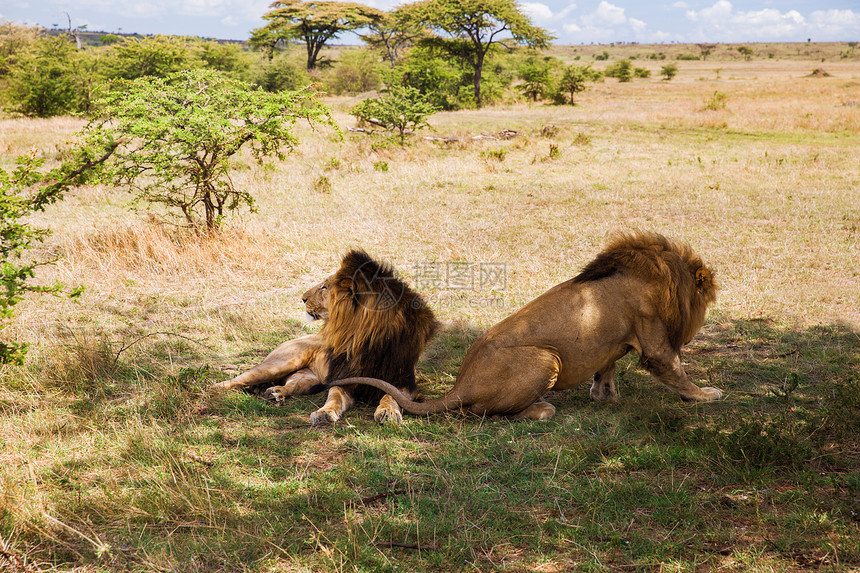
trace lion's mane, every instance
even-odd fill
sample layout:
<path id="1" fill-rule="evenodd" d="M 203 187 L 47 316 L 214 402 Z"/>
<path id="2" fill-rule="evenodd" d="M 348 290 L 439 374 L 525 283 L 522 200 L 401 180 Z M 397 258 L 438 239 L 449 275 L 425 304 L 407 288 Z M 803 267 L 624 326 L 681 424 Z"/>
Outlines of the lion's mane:
<path id="1" fill-rule="evenodd" d="M 572 281 L 580 283 L 597 280 L 621 273 L 638 278 L 652 289 L 652 301 L 662 322 L 666 327 L 669 341 L 674 351 L 678 352 L 683 345 L 689 342 L 704 323 L 707 307 L 716 300 L 717 287 L 712 272 L 705 265 L 700 257 L 686 244 L 674 241 L 655 233 L 636 232 L 616 234 L 602 251 Z"/>
<path id="2" fill-rule="evenodd" d="M 386 380 L 396 387 L 410 391 L 416 390 L 415 366 L 423 349 L 439 328 L 439 323 L 423 298 L 396 276 L 392 267 L 374 260 L 365 251 L 353 250 L 345 255 L 330 287 L 329 300 L 329 318 L 320 331 L 330 362 L 326 383 L 353 377 L 371 377 Z M 367 400 L 378 399 L 384 393 L 368 386 L 357 386 L 353 389 L 355 397 Z"/>

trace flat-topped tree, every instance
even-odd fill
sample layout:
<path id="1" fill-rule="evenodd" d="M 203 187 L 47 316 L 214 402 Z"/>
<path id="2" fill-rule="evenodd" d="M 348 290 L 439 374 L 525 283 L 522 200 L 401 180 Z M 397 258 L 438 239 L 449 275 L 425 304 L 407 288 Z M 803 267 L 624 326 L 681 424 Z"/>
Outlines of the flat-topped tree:
<path id="1" fill-rule="evenodd" d="M 378 50 L 383 54 L 383 58 L 388 61 L 393 70 L 403 51 L 415 44 L 422 39 L 426 38 L 429 34 L 425 27 L 419 23 L 409 19 L 405 12 L 397 10 L 385 14 L 383 18 L 367 26 L 369 32 L 360 36 L 370 47 Z"/>
<path id="2" fill-rule="evenodd" d="M 482 106 L 481 87 L 481 77 L 486 56 L 494 46 L 511 47 L 515 45 L 524 45 L 537 48 L 547 47 L 553 36 L 543 29 L 534 25 L 528 16 L 521 12 L 515 0 L 421 0 L 415 3 L 402 6 L 397 10 L 406 12 L 415 21 L 421 23 L 442 36 L 428 40 L 433 45 L 466 62 L 474 71 L 474 94 L 477 107 Z"/>
<path id="3" fill-rule="evenodd" d="M 330 39 L 337 38 L 341 33 L 366 27 L 384 19 L 384 12 L 359 3 L 332 1 L 277 0 L 270 5 L 271 10 L 262 17 L 270 22 L 265 26 L 252 31 L 251 44 L 272 48 L 280 42 L 301 41 L 306 44 L 307 54 L 307 69 L 312 70 L 317 67 L 320 51 Z"/>

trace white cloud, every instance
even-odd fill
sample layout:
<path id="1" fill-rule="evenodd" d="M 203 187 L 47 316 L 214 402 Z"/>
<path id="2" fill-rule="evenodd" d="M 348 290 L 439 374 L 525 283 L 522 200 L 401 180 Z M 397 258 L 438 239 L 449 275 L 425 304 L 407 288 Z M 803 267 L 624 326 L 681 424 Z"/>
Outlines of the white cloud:
<path id="1" fill-rule="evenodd" d="M 642 32 L 647 28 L 647 24 L 644 21 L 633 18 L 629 18 L 628 22 L 633 30 L 637 32 Z"/>
<path id="2" fill-rule="evenodd" d="M 702 21 L 715 23 L 724 22 L 730 17 L 733 9 L 732 4 L 726 0 L 720 0 L 709 8 L 705 8 L 698 12 L 691 10 L 687 12 L 687 17 L 694 22 Z"/>
<path id="3" fill-rule="evenodd" d="M 548 25 L 556 23 L 566 17 L 578 7 L 573 3 L 569 4 L 559 12 L 553 12 L 551 8 L 545 4 L 537 2 L 526 2 L 521 4 L 523 11 L 533 19 L 538 24 Z"/>
<path id="4" fill-rule="evenodd" d="M 856 40 L 860 35 L 860 12 L 855 12 L 851 10 L 835 10 L 816 11 L 809 15 L 809 24 L 810 35 L 817 39 L 844 40 Z M 826 38 L 818 38 L 819 34 Z"/>
<path id="5" fill-rule="evenodd" d="M 602 0 L 594 10 L 566 23 L 562 27 L 565 33 L 570 37 L 570 41 L 582 42 L 593 41 L 604 42 L 609 41 L 638 40 L 652 40 L 655 34 L 648 32 L 648 24 L 643 20 L 627 16 L 625 9 L 606 0 Z"/>
<path id="6" fill-rule="evenodd" d="M 751 11 L 736 11 L 729 0 L 720 0 L 711 6 L 698 11 L 689 10 L 685 13 L 689 20 L 697 25 L 696 36 L 714 41 L 795 41 L 808 36 L 820 41 L 829 40 L 845 40 L 856 37 L 860 32 L 860 14 L 851 10 L 839 10 L 815 11 L 807 18 L 794 9 L 784 12 L 774 8 Z"/>
<path id="7" fill-rule="evenodd" d="M 611 27 L 625 24 L 627 20 L 624 9 L 602 0 L 596 10 L 592 13 L 583 17 L 585 22 L 595 27 Z"/>
<path id="8" fill-rule="evenodd" d="M 525 2 L 521 4 L 522 10 L 535 21 L 539 22 L 552 20 L 553 15 L 552 10 L 547 5 L 540 3 Z"/>
<path id="9" fill-rule="evenodd" d="M 670 7 L 677 9 L 688 9 L 690 5 L 686 3 L 688 2 L 678 1 L 680 2 L 676 2 Z"/>

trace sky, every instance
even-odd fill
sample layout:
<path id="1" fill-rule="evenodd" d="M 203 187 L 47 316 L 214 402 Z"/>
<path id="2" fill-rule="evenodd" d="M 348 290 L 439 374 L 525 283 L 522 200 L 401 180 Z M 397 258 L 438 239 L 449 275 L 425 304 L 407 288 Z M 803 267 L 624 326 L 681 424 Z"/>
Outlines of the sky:
<path id="1" fill-rule="evenodd" d="M 520 8 L 532 17 L 534 23 L 552 32 L 556 37 L 555 44 L 577 44 L 627 42 L 650 43 L 705 43 L 843 41 L 860 41 L 860 0 L 753 0 L 741 1 L 721 0 L 519 0 Z M 247 40 L 251 30 L 264 25 L 262 17 L 272 0 L 0 0 L 0 20 L 10 20 L 22 24 L 67 28 L 71 17 L 72 27 L 83 27 L 95 31 L 153 34 L 189 35 L 222 39 Z M 386 11 L 400 4 L 401 0 L 368 0 L 363 3 Z M 354 34 L 344 34 L 338 43 L 354 44 L 361 43 Z"/>

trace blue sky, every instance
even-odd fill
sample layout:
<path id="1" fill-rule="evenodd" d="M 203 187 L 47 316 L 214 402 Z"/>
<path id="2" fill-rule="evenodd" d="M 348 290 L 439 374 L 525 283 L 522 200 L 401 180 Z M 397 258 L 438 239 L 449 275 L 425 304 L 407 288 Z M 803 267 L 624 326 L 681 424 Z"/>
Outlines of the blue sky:
<path id="1" fill-rule="evenodd" d="M 745 1 L 719 0 L 520 0 L 521 8 L 531 15 L 535 23 L 553 32 L 559 44 L 629 42 L 649 43 L 690 42 L 717 42 L 838 41 L 860 41 L 860 0 L 753 0 Z M 145 34 L 183 34 L 226 39 L 247 39 L 252 29 L 263 25 L 262 15 L 267 11 L 270 0 L 0 0 L 0 18 L 50 28 L 56 25 L 65 29 L 68 25 L 67 12 L 74 26 L 86 26 L 91 30 L 134 32 Z M 382 9 L 389 9 L 399 4 L 399 0 L 370 0 L 363 3 Z M 339 40 L 343 43 L 359 43 L 354 35 L 346 34 Z"/>

